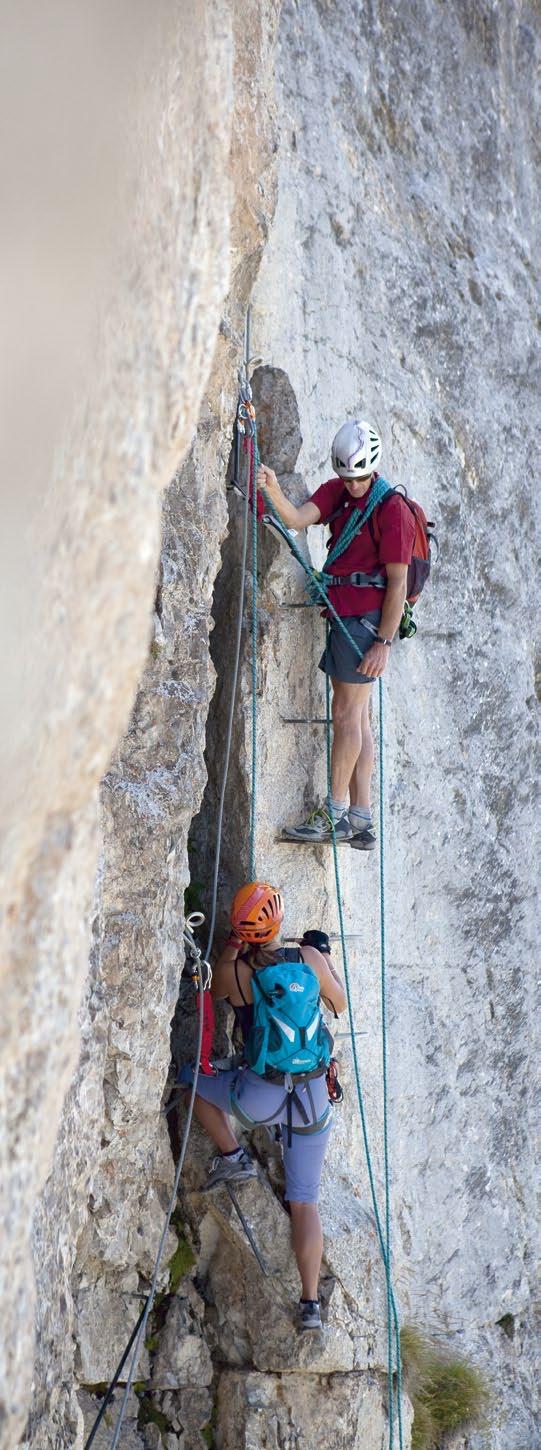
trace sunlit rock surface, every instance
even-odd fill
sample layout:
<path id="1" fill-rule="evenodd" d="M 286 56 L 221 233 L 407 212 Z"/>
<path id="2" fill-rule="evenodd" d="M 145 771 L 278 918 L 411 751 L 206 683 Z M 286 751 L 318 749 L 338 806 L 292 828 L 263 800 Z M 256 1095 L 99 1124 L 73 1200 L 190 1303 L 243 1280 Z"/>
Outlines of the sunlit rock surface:
<path id="1" fill-rule="evenodd" d="M 538 303 L 536 243 L 539 6 L 348 3 L 216 5 L 169 5 L 141 98 L 136 215 L 128 267 L 118 263 L 99 347 L 47 495 L 32 601 L 24 626 L 31 671 L 14 704 L 22 724 L 6 757 L 5 1098 L 10 1168 L 2 1171 L 6 1257 L 0 1442 L 6 1450 L 82 1446 L 148 1287 L 172 1182 L 179 1121 L 160 1115 L 170 1088 L 170 1032 L 182 967 L 181 933 L 190 823 L 192 890 L 208 906 L 239 579 L 242 501 L 224 491 L 246 305 L 254 294 L 252 347 L 263 358 L 253 377 L 262 455 L 299 500 L 330 474 L 329 441 L 343 417 L 362 409 L 383 431 L 385 475 L 410 489 L 436 520 L 442 554 L 418 611 L 418 639 L 394 648 L 384 689 L 390 1149 L 395 1293 L 402 1318 L 430 1327 L 485 1370 L 495 1393 L 490 1450 L 535 1450 L 538 1416 L 533 1286 L 533 908 L 536 805 L 534 763 L 540 668 L 532 647 Z M 200 1195 L 211 1147 L 195 1129 L 152 1318 L 121 1445 L 167 1450 L 325 1444 L 381 1450 L 388 1444 L 385 1284 L 357 1115 L 350 1038 L 338 1039 L 345 1103 L 338 1111 L 323 1180 L 325 1334 L 300 1344 L 292 1320 L 298 1285 L 274 1150 L 257 1135 L 263 1182 L 242 1188 L 244 1210 L 272 1274 L 263 1278 L 226 1194 Z M 315 924 L 339 931 L 331 856 L 277 843 L 280 825 L 300 817 L 326 790 L 319 612 L 286 607 L 302 600 L 302 573 L 272 536 L 260 530 L 257 871 L 285 889 L 287 936 Z M 382 1105 L 378 858 L 343 850 L 340 868 L 359 1056 L 378 1203 L 383 1213 Z M 251 654 L 245 629 L 220 875 L 219 933 L 231 895 L 248 870 Z M 182 984 L 174 1031 L 175 1062 L 194 1051 L 193 989 Z M 301 542 L 322 563 L 320 534 Z M 110 1444 L 118 1397 L 99 1441 Z M 410 1406 L 404 1397 L 404 1449 L 409 1445 Z M 165 483 L 160 557 L 159 494 Z"/>

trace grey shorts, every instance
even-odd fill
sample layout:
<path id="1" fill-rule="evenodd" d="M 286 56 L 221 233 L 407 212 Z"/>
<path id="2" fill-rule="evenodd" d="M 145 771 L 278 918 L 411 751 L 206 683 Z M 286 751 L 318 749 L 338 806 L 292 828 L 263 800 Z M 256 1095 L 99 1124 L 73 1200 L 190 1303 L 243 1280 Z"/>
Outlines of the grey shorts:
<path id="1" fill-rule="evenodd" d="M 356 684 L 375 683 L 373 678 L 358 672 L 357 668 L 361 661 L 336 621 L 331 619 L 328 643 L 319 663 L 319 669 L 340 681 Z M 344 617 L 344 624 L 352 638 L 358 646 L 361 656 L 367 651 L 374 638 L 373 632 L 367 627 L 365 620 L 377 628 L 381 619 L 381 610 L 367 611 L 363 616 Z"/>
<path id="2" fill-rule="evenodd" d="M 331 1129 L 331 1115 L 326 1115 L 329 1104 L 325 1075 L 296 1088 L 310 1122 L 326 1118 L 325 1126 L 319 1131 L 304 1133 L 305 1122 L 293 1102 L 292 1107 L 293 1130 L 289 1147 L 286 1130 L 283 1134 L 283 1153 L 285 1176 L 285 1196 L 289 1202 L 317 1203 L 322 1167 Z M 218 1072 L 216 1076 L 198 1074 L 197 1095 L 235 1117 L 238 1108 L 238 1117 L 245 1127 L 249 1121 L 255 1126 L 263 1121 L 286 1128 L 285 1089 L 282 1085 L 269 1082 L 245 1068 Z"/>

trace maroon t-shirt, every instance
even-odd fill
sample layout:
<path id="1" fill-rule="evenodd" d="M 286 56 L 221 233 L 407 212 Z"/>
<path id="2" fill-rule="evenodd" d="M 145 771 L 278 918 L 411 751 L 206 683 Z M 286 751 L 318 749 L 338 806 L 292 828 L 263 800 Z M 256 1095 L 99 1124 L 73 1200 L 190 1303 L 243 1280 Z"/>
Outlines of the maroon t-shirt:
<path id="1" fill-rule="evenodd" d="M 330 566 L 327 572 L 342 575 L 357 572 L 372 574 L 386 574 L 385 565 L 391 563 L 410 564 L 415 534 L 415 523 L 412 513 L 400 494 L 394 494 L 377 507 L 371 517 L 377 542 L 373 539 L 369 524 L 365 524 L 342 555 Z M 361 498 L 355 499 L 347 492 L 344 480 L 334 477 L 321 485 L 310 498 L 321 513 L 321 522 L 326 523 L 344 499 L 344 507 L 330 525 L 332 547 L 347 522 L 352 509 L 364 510 L 370 498 L 370 489 Z M 350 585 L 337 585 L 330 588 L 330 599 L 340 617 L 359 616 L 368 611 L 381 609 L 385 595 L 383 589 Z"/>

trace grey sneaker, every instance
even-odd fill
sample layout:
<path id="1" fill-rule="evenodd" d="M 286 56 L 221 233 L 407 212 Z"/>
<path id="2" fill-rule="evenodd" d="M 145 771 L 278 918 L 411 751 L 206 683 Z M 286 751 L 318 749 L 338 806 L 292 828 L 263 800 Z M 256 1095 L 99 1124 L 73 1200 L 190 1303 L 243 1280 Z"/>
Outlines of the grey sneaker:
<path id="1" fill-rule="evenodd" d="M 301 1331 L 312 1330 L 322 1330 L 322 1324 L 319 1301 L 317 1300 L 304 1300 L 300 1299 L 298 1309 L 298 1326 Z"/>
<path id="2" fill-rule="evenodd" d="M 310 844 L 332 843 L 333 837 L 333 826 L 331 817 L 326 807 L 322 806 L 313 810 L 305 822 L 295 826 L 282 828 L 282 839 L 287 841 Z M 334 825 L 334 833 L 337 844 L 348 843 L 355 834 L 346 811 Z"/>
<path id="3" fill-rule="evenodd" d="M 225 1182 L 240 1181 L 257 1177 L 257 1167 L 247 1152 L 243 1148 L 240 1156 L 233 1158 L 226 1155 L 217 1155 L 212 1162 L 212 1166 L 203 1191 L 207 1191 Z"/>
<path id="4" fill-rule="evenodd" d="M 349 842 L 352 848 L 359 850 L 369 851 L 375 849 L 377 841 L 376 834 L 373 825 L 369 824 L 360 831 L 354 833 Z"/>

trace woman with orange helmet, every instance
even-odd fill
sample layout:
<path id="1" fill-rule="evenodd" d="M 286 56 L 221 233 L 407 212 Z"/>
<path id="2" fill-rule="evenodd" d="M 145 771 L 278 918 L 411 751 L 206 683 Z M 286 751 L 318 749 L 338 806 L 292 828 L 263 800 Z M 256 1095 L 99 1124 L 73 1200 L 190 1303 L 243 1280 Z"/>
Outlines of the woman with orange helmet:
<path id="1" fill-rule="evenodd" d="M 265 882 L 253 882 L 240 887 L 233 900 L 231 910 L 231 925 L 236 938 L 242 942 L 258 944 L 262 945 L 271 941 L 278 934 L 284 915 L 284 905 L 281 893 Z"/>
<path id="2" fill-rule="evenodd" d="M 284 915 L 283 895 L 268 883 L 257 881 L 242 886 L 234 897 L 231 910 L 232 933 L 213 971 L 212 997 L 229 1002 L 242 1032 L 245 1059 L 242 1065 L 209 1077 L 199 1073 L 194 1113 L 219 1149 L 205 1186 L 207 1190 L 229 1181 L 236 1182 L 257 1176 L 256 1165 L 233 1131 L 230 1113 L 247 1129 L 263 1123 L 284 1129 L 282 1142 L 285 1174 L 285 1195 L 291 1212 L 293 1244 L 302 1284 L 298 1323 L 302 1330 L 322 1328 L 317 1288 L 324 1240 L 317 1205 L 321 1172 L 331 1126 L 332 1112 L 324 1076 L 329 1058 L 328 1035 L 321 1015 L 321 1000 L 336 1016 L 346 1007 L 345 989 L 330 959 L 330 946 L 324 933 L 307 933 L 296 948 L 280 947 L 279 934 Z M 191 1068 L 181 1070 L 182 1083 L 194 1081 Z M 308 941 L 316 935 L 321 950 Z"/>

